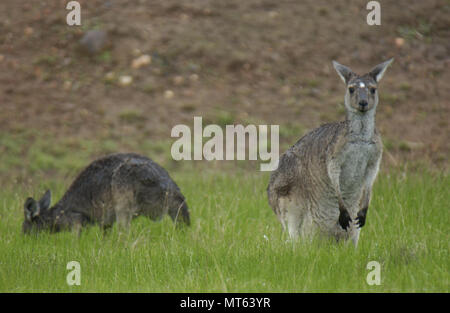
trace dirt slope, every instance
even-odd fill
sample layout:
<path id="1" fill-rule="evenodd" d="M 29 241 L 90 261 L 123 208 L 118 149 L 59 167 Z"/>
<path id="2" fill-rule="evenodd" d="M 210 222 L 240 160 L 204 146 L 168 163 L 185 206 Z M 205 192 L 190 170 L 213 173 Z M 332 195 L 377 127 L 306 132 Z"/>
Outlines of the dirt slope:
<path id="1" fill-rule="evenodd" d="M 207 123 L 229 124 L 238 123 L 280 124 L 283 145 L 292 144 L 306 131 L 323 123 L 344 118 L 343 103 L 344 86 L 331 66 L 331 60 L 335 59 L 360 73 L 388 58 L 395 57 L 395 63 L 388 71 L 380 86 L 381 97 L 377 119 L 391 161 L 427 159 L 438 165 L 446 164 L 449 152 L 450 71 L 450 5 L 448 1 L 422 0 L 381 1 L 382 26 L 368 26 L 366 22 L 366 1 L 265 1 L 261 0 L 193 1 L 158 0 L 138 1 L 98 0 L 80 1 L 82 10 L 82 26 L 67 26 L 65 1 L 50 1 L 2 0 L 0 4 L 0 131 L 9 134 L 33 131 L 50 133 L 55 140 L 60 137 L 89 138 L 101 136 L 136 138 L 142 136 L 155 140 L 170 140 L 170 129 L 177 123 L 192 124 L 193 116 L 203 116 Z M 92 29 L 106 30 L 111 44 L 94 56 L 80 51 L 78 42 L 85 32 Z M 151 64 L 137 69 L 132 67 L 132 61 L 142 55 L 151 55 Z M 133 80 L 128 86 L 120 86 L 120 75 L 131 76 Z"/>

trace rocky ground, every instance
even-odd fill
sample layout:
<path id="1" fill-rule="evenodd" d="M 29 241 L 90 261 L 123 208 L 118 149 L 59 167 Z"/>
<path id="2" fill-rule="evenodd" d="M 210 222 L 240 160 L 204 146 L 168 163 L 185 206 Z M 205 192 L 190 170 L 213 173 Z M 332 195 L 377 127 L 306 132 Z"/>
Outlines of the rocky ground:
<path id="1" fill-rule="evenodd" d="M 385 162 L 400 164 L 405 161 L 425 160 L 439 166 L 447 166 L 449 150 L 450 70 L 450 5 L 448 1 L 428 0 L 381 1 L 382 26 L 368 26 L 366 22 L 366 1 L 343 1 L 308 0 L 302 1 L 234 0 L 222 1 L 128 0 L 81 0 L 82 26 L 67 26 L 66 21 L 66 1 L 58 0 L 45 1 L 5 0 L 0 2 L 0 133 L 12 136 L 28 133 L 43 134 L 55 142 L 62 138 L 67 139 L 106 138 L 116 143 L 142 138 L 153 141 L 170 140 L 170 129 L 181 122 L 192 126 L 194 116 L 203 116 L 204 123 L 227 124 L 280 124 L 282 147 L 290 146 L 307 131 L 323 123 L 344 118 L 343 98 L 344 86 L 332 67 L 331 60 L 335 59 L 361 73 L 392 56 L 396 59 L 379 86 L 381 95 L 377 123 L 383 137 L 386 152 Z M 0 147 L 1 153 L 7 153 L 8 149 Z M 86 33 L 96 30 L 86 39 Z"/>

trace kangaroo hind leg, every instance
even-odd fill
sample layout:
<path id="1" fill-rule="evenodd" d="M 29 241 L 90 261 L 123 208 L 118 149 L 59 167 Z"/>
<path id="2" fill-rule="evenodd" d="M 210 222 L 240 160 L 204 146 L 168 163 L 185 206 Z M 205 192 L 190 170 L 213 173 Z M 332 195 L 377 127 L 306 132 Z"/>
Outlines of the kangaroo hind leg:
<path id="1" fill-rule="evenodd" d="M 304 212 L 301 207 L 294 201 L 288 197 L 283 197 L 278 200 L 280 219 L 283 225 L 283 228 L 288 232 L 291 239 L 296 240 L 301 234 L 301 230 L 304 216 Z"/>

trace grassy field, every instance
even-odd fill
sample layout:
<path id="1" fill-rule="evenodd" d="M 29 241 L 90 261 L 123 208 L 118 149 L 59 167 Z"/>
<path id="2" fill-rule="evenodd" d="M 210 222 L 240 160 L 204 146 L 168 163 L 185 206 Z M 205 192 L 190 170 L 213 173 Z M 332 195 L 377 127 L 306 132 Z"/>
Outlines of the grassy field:
<path id="1" fill-rule="evenodd" d="M 376 182 L 372 204 L 366 225 L 363 229 L 357 250 L 351 245 L 322 242 L 290 242 L 267 203 L 265 190 L 268 179 L 267 173 L 232 172 L 223 174 L 212 171 L 196 171 L 176 172 L 172 174 L 187 198 L 191 208 L 192 226 L 187 229 L 175 229 L 168 216 L 158 224 L 141 217 L 133 221 L 130 234 L 120 236 L 115 226 L 111 233 L 104 237 L 98 227 L 87 228 L 79 239 L 69 232 L 52 235 L 44 233 L 36 237 L 22 235 L 21 230 L 23 202 L 31 191 L 6 188 L 0 191 L 0 292 L 417 292 L 449 292 L 449 180 L 448 175 L 424 172 L 383 171 Z M 66 282 L 67 271 L 66 264 L 70 261 L 78 261 L 81 266 L 81 286 L 68 286 Z M 381 265 L 381 285 L 370 286 L 365 282 L 369 270 L 365 268 L 369 261 L 378 261 Z M 45 182 L 45 186 L 53 186 L 53 202 L 60 198 L 70 182 L 69 178 L 64 184 L 56 180 Z M 42 186 L 35 186 L 34 195 L 38 196 L 44 191 Z"/>
<path id="2" fill-rule="evenodd" d="M 40 0 L 38 5 L 26 0 L 0 0 L 0 292 L 449 292 L 449 211 L 450 207 L 448 159 L 450 148 L 448 47 L 450 0 L 413 1 L 409 0 L 382 1 L 382 27 L 367 24 L 367 0 L 346 1 L 306 0 L 301 1 L 237 0 L 218 1 L 140 0 L 79 0 L 82 8 L 82 26 L 70 26 L 66 24 L 66 1 Z M 366 225 L 362 231 L 358 248 L 343 243 L 290 241 L 267 203 L 266 188 L 270 174 L 259 172 L 259 162 L 176 162 L 169 151 L 176 138 L 170 136 L 173 126 L 181 124 L 193 126 L 194 116 L 203 117 L 203 125 L 279 125 L 281 154 L 307 132 L 324 123 L 345 119 L 344 88 L 330 61 L 337 60 L 361 74 L 390 57 L 396 58 L 380 85 L 377 126 L 383 137 L 383 161 Z M 120 235 L 116 227 L 105 237 L 96 225 L 85 230 L 79 239 L 70 232 L 29 236 L 22 235 L 23 205 L 28 196 L 40 197 L 48 187 L 53 191 L 53 204 L 61 197 L 78 172 L 97 157 L 116 152 L 136 152 L 150 157 L 167 170 L 181 188 L 191 209 L 192 226 L 186 229 L 175 229 L 169 217 L 156 224 L 142 217 L 134 221 L 129 233 Z M 75 260 L 81 264 L 81 286 L 68 286 L 66 264 Z M 377 261 L 381 266 L 381 285 L 369 286 L 366 282 L 369 261 Z M 107 40 L 94 39 L 91 43 L 100 47 L 97 52 L 88 52 L 82 38 L 92 30 L 103 31 Z M 142 56 L 149 61 L 136 67 Z"/>

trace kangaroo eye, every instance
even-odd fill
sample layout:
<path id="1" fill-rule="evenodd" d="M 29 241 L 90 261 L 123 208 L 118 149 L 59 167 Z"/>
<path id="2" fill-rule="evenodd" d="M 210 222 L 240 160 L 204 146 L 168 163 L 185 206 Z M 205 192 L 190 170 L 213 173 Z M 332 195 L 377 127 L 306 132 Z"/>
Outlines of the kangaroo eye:
<path id="1" fill-rule="evenodd" d="M 371 94 L 375 94 L 376 90 L 376 88 L 370 88 L 370 90 Z"/>
<path id="2" fill-rule="evenodd" d="M 350 86 L 349 91 L 352 95 L 353 94 L 355 90 L 352 86 L 351 88 Z"/>

